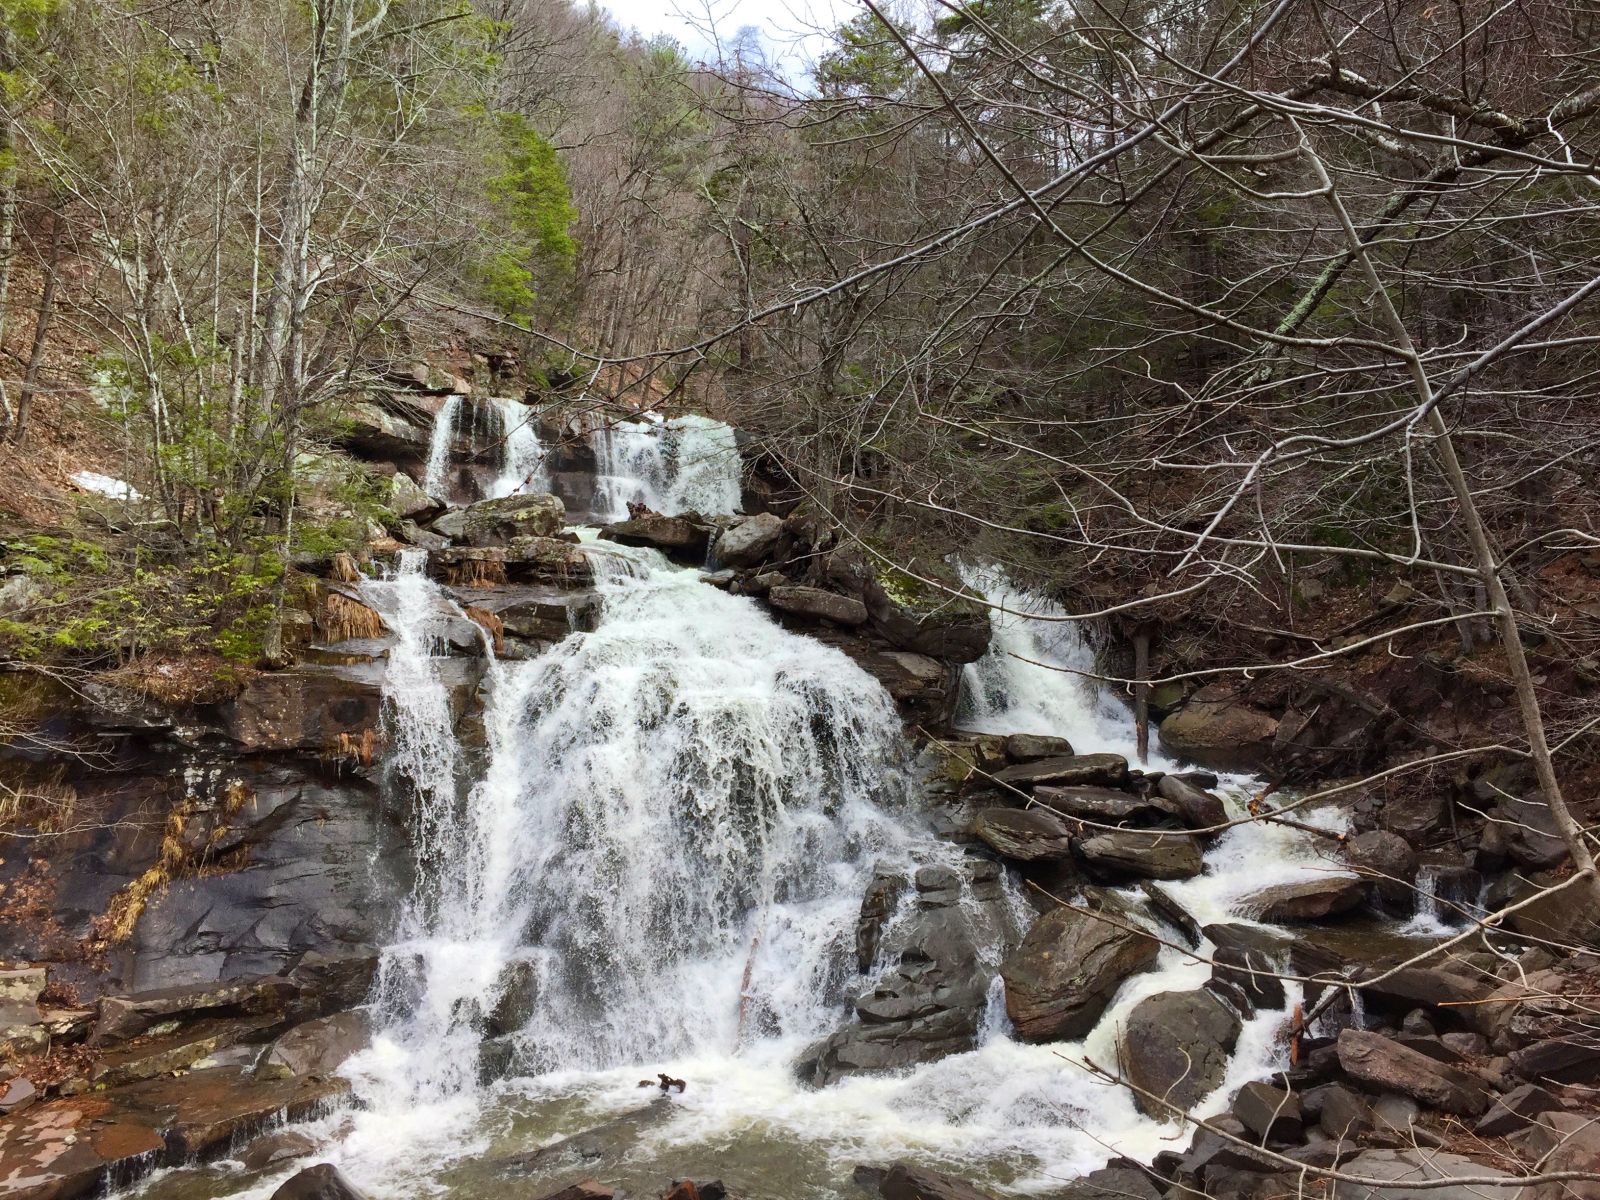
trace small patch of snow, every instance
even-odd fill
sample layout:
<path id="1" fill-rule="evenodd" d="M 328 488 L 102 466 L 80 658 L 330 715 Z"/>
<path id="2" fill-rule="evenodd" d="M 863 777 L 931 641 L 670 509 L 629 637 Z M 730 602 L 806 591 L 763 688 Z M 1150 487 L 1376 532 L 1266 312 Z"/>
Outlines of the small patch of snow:
<path id="1" fill-rule="evenodd" d="M 117 499 L 137 501 L 143 499 L 142 494 L 126 482 L 92 471 L 77 471 L 71 477 L 71 481 L 84 490 Z"/>

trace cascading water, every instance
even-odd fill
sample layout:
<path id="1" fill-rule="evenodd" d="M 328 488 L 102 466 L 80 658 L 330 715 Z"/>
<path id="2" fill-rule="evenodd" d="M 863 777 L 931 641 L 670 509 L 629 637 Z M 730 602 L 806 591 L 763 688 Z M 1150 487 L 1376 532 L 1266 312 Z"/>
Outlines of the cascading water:
<path id="1" fill-rule="evenodd" d="M 499 472 L 486 488 L 484 498 L 498 498 L 515 494 L 531 494 L 547 491 L 549 482 L 545 459 L 546 451 L 535 427 L 533 410 L 520 402 L 509 398 L 492 398 L 490 402 L 498 412 L 501 426 Z"/>
<path id="2" fill-rule="evenodd" d="M 1017 588 L 997 569 L 967 566 L 962 569 L 963 582 L 984 594 L 993 607 L 991 652 L 964 668 L 964 687 L 958 724 L 975 732 L 1050 734 L 1065 737 L 1076 749 L 1120 753 L 1134 761 L 1136 745 L 1131 713 L 1096 680 L 1094 653 L 1077 622 L 1069 620 L 1059 604 Z M 1169 767 L 1174 765 L 1156 755 L 1150 765 Z"/>
<path id="3" fill-rule="evenodd" d="M 735 430 L 723 422 L 692 414 L 663 420 L 653 417 L 639 423 L 619 423 L 598 431 L 593 437 L 598 469 L 593 506 L 597 520 L 610 521 L 625 519 L 629 502 L 642 502 L 654 511 L 670 514 L 695 511 L 707 516 L 738 512 L 741 498 L 739 456 Z"/>
<path id="4" fill-rule="evenodd" d="M 435 417 L 431 433 L 429 451 L 425 466 L 422 484 L 424 491 L 433 496 L 444 498 L 448 489 L 448 477 L 452 444 L 464 397 L 457 395 L 451 395 L 445 399 Z"/>
<path id="5" fill-rule="evenodd" d="M 798 1084 L 792 1066 L 807 1046 L 838 1027 L 867 981 L 855 974 L 853 932 L 865 886 L 879 864 L 899 872 L 961 862 L 965 851 L 934 836 L 919 815 L 899 719 L 883 689 L 835 648 L 778 627 L 754 601 L 715 590 L 650 550 L 590 542 L 604 608 L 601 624 L 527 661 L 488 664 L 481 766 L 456 737 L 442 647 L 443 623 L 459 613 L 409 554 L 392 580 L 367 586 L 397 634 L 384 691 L 390 768 L 415 802 L 423 880 L 384 959 L 373 1046 L 346 1066 L 362 1104 L 309 1126 L 329 1159 L 380 1200 L 408 1200 L 445 1190 L 462 1200 L 504 1195 L 502 1157 L 641 1109 L 637 1080 L 661 1070 L 690 1082 L 606 1172 L 641 1193 L 675 1171 L 702 1170 L 748 1179 L 751 1191 L 778 1200 L 828 1194 L 853 1162 L 910 1157 L 1018 1194 L 1052 1189 L 1115 1152 L 1146 1158 L 1167 1147 L 1171 1129 L 1140 1116 L 1125 1091 L 1099 1083 L 1078 1061 L 1115 1062 L 1118 1025 L 1144 996 L 1201 985 L 1210 967 L 1172 948 L 1121 987 L 1100 1025 L 1083 1042 L 1030 1046 L 1012 1040 L 994 984 L 976 1049 L 895 1075 L 851 1077 L 819 1091 Z M 994 648 L 969 674 L 966 713 L 987 728 L 1065 733 L 1084 751 L 1132 744 L 1126 711 L 1078 677 L 1021 661 L 1092 668 L 1070 624 L 1002 617 Z M 1230 920 L 1242 894 L 1325 867 L 1303 835 L 1276 825 L 1245 824 L 1213 843 L 1204 876 L 1165 885 L 1200 921 Z M 1271 1060 L 1285 1013 L 1264 1013 L 1247 1022 L 1225 1083 L 1201 1111 L 1212 1111 Z M 480 1042 L 490 1033 L 511 1077 L 490 1086 L 479 1080 Z M 990 595 L 1020 614 L 1053 612 L 1038 599 L 995 585 Z M 978 957 L 992 971 L 1006 946 L 995 928 Z M 267 1197 L 282 1173 L 234 1194 Z M 513 1021 L 501 1002 L 521 992 Z"/>

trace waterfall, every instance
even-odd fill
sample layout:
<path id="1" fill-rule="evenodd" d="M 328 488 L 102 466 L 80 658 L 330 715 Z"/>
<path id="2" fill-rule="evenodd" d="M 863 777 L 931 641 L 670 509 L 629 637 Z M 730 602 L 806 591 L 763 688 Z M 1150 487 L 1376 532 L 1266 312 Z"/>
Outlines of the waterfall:
<path id="1" fill-rule="evenodd" d="M 983 594 L 992 606 L 993 635 L 989 654 L 964 668 L 958 725 L 975 732 L 1052 734 L 1065 737 L 1080 752 L 1113 752 L 1137 760 L 1132 711 L 1095 678 L 1094 650 L 1077 622 L 1064 619 L 1066 611 L 1053 601 L 1018 588 L 997 568 L 967 566 L 962 567 L 963 582 Z M 1150 766 L 1175 766 L 1152 750 Z"/>
<path id="2" fill-rule="evenodd" d="M 450 465 L 450 454 L 456 425 L 463 402 L 462 395 L 450 395 L 443 402 L 435 417 L 431 432 L 429 451 L 422 481 L 423 490 L 430 495 L 443 498 L 447 490 L 447 475 Z"/>
<path id="3" fill-rule="evenodd" d="M 532 494 L 547 491 L 550 485 L 545 460 L 545 449 L 535 427 L 535 410 L 512 398 L 491 398 L 489 402 L 498 411 L 501 427 L 500 459 L 501 466 L 498 474 L 487 487 L 484 498 L 498 498 L 518 493 Z"/>
<path id="4" fill-rule="evenodd" d="M 1117 1152 L 1147 1159 L 1169 1145 L 1172 1129 L 1139 1115 L 1126 1092 L 1097 1083 L 1076 1061 L 1116 1062 L 1118 1028 L 1143 997 L 1201 986 L 1210 966 L 1166 947 L 1152 970 L 1126 980 L 1096 1029 L 1080 1042 L 1027 1046 L 1012 1039 L 999 982 L 991 984 L 977 1048 L 894 1075 L 850 1077 L 818 1092 L 797 1083 L 792 1066 L 810 1044 L 841 1026 L 853 998 L 873 984 L 855 970 L 854 925 L 873 870 L 957 864 L 967 851 L 935 837 L 920 812 L 899 717 L 882 687 L 834 647 L 779 627 L 755 601 L 716 590 L 653 550 L 587 541 L 604 610 L 597 630 L 572 635 L 532 660 L 488 663 L 481 750 L 462 745 L 452 728 L 440 629 L 458 611 L 408 553 L 393 579 L 366 585 L 396 632 L 384 694 L 390 768 L 417 808 L 423 878 L 383 959 L 373 1046 L 347 1064 L 360 1105 L 314 1125 L 321 1156 L 379 1195 L 503 1194 L 495 1158 L 641 1110 L 637 1080 L 661 1070 L 690 1082 L 617 1166 L 598 1171 L 644 1194 L 668 1171 L 746 1170 L 759 1193 L 787 1200 L 824 1189 L 856 1162 L 908 1157 L 1019 1193 L 1047 1191 Z M 1126 710 L 1078 676 L 1038 671 L 1023 659 L 1090 666 L 1069 624 L 1036 619 L 1061 610 L 988 580 L 1010 611 L 989 654 L 969 671 L 968 715 L 994 728 L 1065 732 L 1087 752 L 1129 741 Z M 1327 869 L 1302 833 L 1252 822 L 1220 836 L 1207 851 L 1207 874 L 1163 886 L 1203 923 L 1227 919 L 1250 890 Z M 1268 1074 L 1286 1012 L 1263 1012 L 1246 1022 L 1225 1083 L 1199 1110 L 1214 1113 L 1242 1082 Z M 509 1077 L 486 1084 L 483 1046 Z M 1006 947 L 995 939 L 979 955 L 991 970 Z M 889 919 L 884 938 L 910 910 L 911 897 Z"/>
<path id="5" fill-rule="evenodd" d="M 605 522 L 624 519 L 630 502 L 642 502 L 654 511 L 672 515 L 693 510 L 707 516 L 738 512 L 741 498 L 741 468 L 735 430 L 721 421 L 693 414 L 664 420 L 656 418 L 636 424 L 619 423 L 596 432 L 592 437 L 598 465 L 593 506 L 597 518 Z"/>
<path id="6" fill-rule="evenodd" d="M 534 660 L 492 664 L 484 719 L 488 764 L 461 805 L 455 797 L 456 759 L 422 750 L 450 737 L 425 629 L 404 637 L 392 654 L 385 708 L 401 723 L 428 727 L 395 741 L 392 760 L 424 807 L 429 873 L 383 966 L 379 1038 L 354 1066 L 360 1094 L 378 1120 L 363 1126 L 376 1154 L 393 1155 L 396 1129 L 418 1145 L 460 1135 L 478 1103 L 477 1043 L 514 970 L 531 970 L 537 993 L 513 1040 L 520 1071 L 635 1070 L 686 1056 L 719 1059 L 739 1052 L 741 1023 L 790 1054 L 838 1024 L 861 893 L 875 861 L 914 863 L 920 822 L 903 810 L 908 754 L 897 713 L 881 686 L 836 649 L 780 628 L 753 601 L 710 588 L 654 551 L 601 544 L 590 547 L 605 610 L 598 631 L 571 636 Z M 425 619 L 427 581 L 407 563 L 394 583 L 396 620 Z M 422 1129 L 405 1121 L 420 1105 L 434 1113 Z M 922 861 L 950 858 L 953 848 L 935 847 Z"/>

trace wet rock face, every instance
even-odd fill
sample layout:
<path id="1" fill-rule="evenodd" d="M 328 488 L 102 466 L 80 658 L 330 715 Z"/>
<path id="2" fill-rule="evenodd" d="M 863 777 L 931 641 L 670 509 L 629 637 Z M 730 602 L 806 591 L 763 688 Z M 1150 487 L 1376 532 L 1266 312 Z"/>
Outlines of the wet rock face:
<path id="1" fill-rule="evenodd" d="M 804 1054 L 796 1069 L 802 1079 L 821 1087 L 850 1075 L 909 1067 L 975 1048 L 987 1004 L 987 992 L 994 970 L 981 962 L 979 946 L 1007 942 L 1015 936 L 996 863 L 973 858 L 959 871 L 941 866 L 920 869 L 899 904 L 911 906 L 892 921 L 877 915 L 891 910 L 891 899 L 905 884 L 887 871 L 876 876 L 868 893 L 858 931 L 858 956 L 875 937 L 883 940 L 874 957 L 888 963 L 870 989 L 856 1000 L 854 1020 Z"/>
<path id="2" fill-rule="evenodd" d="M 1086 1035 L 1099 1019 L 1117 988 L 1128 976 L 1152 966 L 1159 950 L 1153 939 L 1120 927 L 1127 922 L 1115 912 L 1116 924 L 1079 909 L 1059 907 L 1040 917 L 1000 969 L 1005 982 L 1007 1011 L 1019 1039 L 1031 1042 L 1066 1040 Z"/>
<path id="3" fill-rule="evenodd" d="M 1144 1113 L 1160 1119 L 1169 1119 L 1173 1110 L 1149 1097 L 1160 1097 L 1170 1105 L 1187 1110 L 1220 1085 L 1241 1029 L 1240 1018 L 1208 991 L 1163 992 L 1140 1001 L 1129 1014 L 1123 1034 L 1122 1047 L 1128 1079 L 1146 1095 L 1135 1094 L 1135 1103 Z"/>
<path id="4" fill-rule="evenodd" d="M 381 942 L 388 933 L 394 906 L 410 886 L 410 862 L 404 834 L 371 785 L 354 779 L 331 784 L 288 762 L 263 767 L 248 777 L 253 800 L 239 810 L 242 864 L 235 870 L 173 880 L 144 907 L 133 934 L 134 970 L 128 984 L 143 989 L 275 972 L 289 968 L 306 951 L 333 951 Z"/>

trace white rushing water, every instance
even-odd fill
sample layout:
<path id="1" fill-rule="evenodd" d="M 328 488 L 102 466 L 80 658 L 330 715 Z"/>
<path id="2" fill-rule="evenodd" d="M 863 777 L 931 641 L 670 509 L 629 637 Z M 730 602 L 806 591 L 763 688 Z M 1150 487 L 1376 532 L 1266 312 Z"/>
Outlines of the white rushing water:
<path id="1" fill-rule="evenodd" d="M 1048 1191 L 1117 1153 L 1146 1159 L 1172 1145 L 1173 1129 L 1139 1115 L 1126 1091 L 1100 1082 L 1081 1063 L 1114 1064 L 1119 1024 L 1144 996 L 1200 986 L 1210 967 L 1172 948 L 1122 986 L 1098 1027 L 1081 1042 L 1031 1046 L 1012 1040 L 995 981 L 976 1049 L 893 1075 L 848 1078 L 820 1091 L 798 1083 L 792 1065 L 806 1048 L 840 1026 L 869 981 L 856 974 L 853 935 L 863 893 L 875 869 L 959 864 L 966 851 L 930 833 L 898 715 L 883 688 L 837 649 L 779 627 L 755 601 L 719 591 L 650 550 L 589 541 L 604 613 L 596 632 L 574 634 L 532 660 L 488 663 L 481 753 L 464 747 L 454 728 L 444 630 L 461 612 L 409 553 L 393 579 L 366 587 L 396 633 L 385 684 L 386 761 L 395 787 L 415 805 L 422 878 L 384 960 L 372 1047 L 347 1064 L 360 1105 L 310 1125 L 321 1159 L 335 1162 L 378 1200 L 407 1200 L 459 1188 L 476 1163 L 640 1109 L 639 1078 L 663 1071 L 691 1082 L 627 1154 L 630 1160 L 686 1171 L 731 1152 L 777 1196 L 823 1194 L 855 1164 L 909 1157 L 1021 1194 Z M 1132 749 L 1128 711 L 1083 676 L 1031 665 L 1093 667 L 1071 624 L 1036 620 L 1057 610 L 990 577 L 979 583 L 1005 607 L 990 654 L 967 672 L 966 724 L 982 729 L 1066 734 L 1080 752 Z M 1206 874 L 1163 886 L 1203 923 L 1231 919 L 1239 899 L 1261 887 L 1327 869 L 1304 834 L 1252 823 L 1226 833 L 1209 847 Z M 1247 1022 L 1225 1083 L 1200 1111 L 1216 1111 L 1242 1082 L 1265 1074 L 1287 1014 L 1267 1012 Z M 738 471 L 723 458 L 716 484 L 690 473 L 662 485 L 736 504 Z M 487 1087 L 479 1077 L 479 1044 L 496 1025 L 512 1077 Z M 1007 945 L 994 923 L 979 960 L 992 972 Z M 542 1112 L 567 1114 L 537 1134 L 517 1134 L 517 1121 Z M 462 1196 L 499 1196 L 505 1183 L 497 1176 L 470 1180 Z M 266 1198 L 286 1170 L 233 1193 Z M 511 1021 L 501 1002 L 521 993 L 527 1001 Z M 698 425 L 707 442 L 727 441 L 720 429 Z"/>
<path id="2" fill-rule="evenodd" d="M 448 474 L 451 463 L 451 450 L 457 424 L 463 403 L 463 396 L 451 395 L 445 399 L 435 417 L 431 432 L 429 451 L 425 466 L 422 487 L 427 494 L 445 499 L 448 491 Z"/>
<path id="3" fill-rule="evenodd" d="M 652 510 L 670 515 L 691 511 L 707 515 L 722 515 L 737 512 L 741 501 L 740 462 L 735 429 L 720 421 L 694 414 L 663 420 L 650 414 L 638 423 L 619 422 L 597 431 L 592 438 L 598 466 L 593 507 L 596 520 L 611 521 L 627 518 L 629 502 L 642 502 Z"/>
<path id="4" fill-rule="evenodd" d="M 1097 680 L 1094 650 L 1077 622 L 1066 620 L 1061 605 L 1016 587 L 999 569 L 967 566 L 962 569 L 963 582 L 984 594 L 993 607 L 991 652 L 964 668 L 964 687 L 958 725 L 975 732 L 1048 734 L 1065 737 L 1078 752 L 1114 752 L 1136 761 L 1136 738 L 1130 709 Z M 1155 737 L 1147 766 L 1170 770 L 1178 765 L 1154 751 Z"/>
<path id="5" fill-rule="evenodd" d="M 500 469 L 485 490 L 485 498 L 498 498 L 515 494 L 533 494 L 549 490 L 549 478 L 545 460 L 546 452 L 535 426 L 535 410 L 516 400 L 508 398 L 492 398 L 489 402 L 498 413 L 501 428 L 499 449 Z"/>

